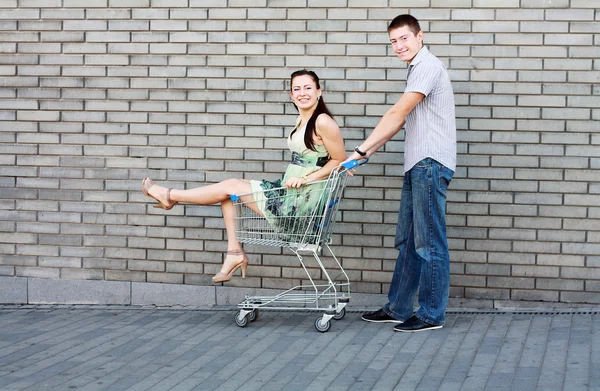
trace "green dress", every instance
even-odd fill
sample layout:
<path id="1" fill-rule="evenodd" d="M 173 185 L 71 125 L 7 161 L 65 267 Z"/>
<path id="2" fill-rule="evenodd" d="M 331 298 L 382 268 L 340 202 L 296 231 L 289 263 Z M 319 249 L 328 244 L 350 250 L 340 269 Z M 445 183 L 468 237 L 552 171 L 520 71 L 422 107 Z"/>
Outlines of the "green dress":
<path id="1" fill-rule="evenodd" d="M 328 162 L 330 158 L 327 150 L 324 145 L 315 145 L 314 151 L 306 147 L 304 140 L 305 126 L 299 127 L 299 123 L 288 139 L 288 146 L 292 153 L 292 161 L 288 166 L 282 180 L 270 181 L 251 180 L 252 190 L 257 207 L 275 231 L 285 235 L 288 239 L 293 240 L 293 235 L 303 235 L 316 230 L 315 219 L 322 211 L 326 197 L 325 191 L 325 181 L 290 189 L 282 188 L 288 179 L 292 177 L 300 177 L 318 170 Z"/>

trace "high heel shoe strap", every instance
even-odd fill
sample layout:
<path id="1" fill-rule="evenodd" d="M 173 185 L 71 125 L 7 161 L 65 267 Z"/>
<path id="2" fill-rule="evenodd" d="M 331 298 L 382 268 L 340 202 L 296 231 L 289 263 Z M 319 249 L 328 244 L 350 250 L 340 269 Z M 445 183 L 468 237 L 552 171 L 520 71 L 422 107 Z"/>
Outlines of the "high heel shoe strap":
<path id="1" fill-rule="evenodd" d="M 166 197 L 168 206 L 169 205 L 174 205 L 172 201 L 170 196 L 172 189 L 173 188 L 168 188 L 167 190 Z"/>

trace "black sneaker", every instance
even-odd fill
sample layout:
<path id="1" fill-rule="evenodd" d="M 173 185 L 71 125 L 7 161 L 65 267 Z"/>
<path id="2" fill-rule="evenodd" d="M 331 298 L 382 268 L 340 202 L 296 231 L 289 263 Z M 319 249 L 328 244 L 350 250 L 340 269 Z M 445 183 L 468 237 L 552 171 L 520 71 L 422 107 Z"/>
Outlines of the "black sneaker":
<path id="1" fill-rule="evenodd" d="M 443 325 L 433 325 L 422 321 L 415 316 L 413 316 L 401 324 L 394 326 L 394 331 L 405 332 L 413 332 L 424 331 L 428 330 L 439 329 L 443 327 Z"/>
<path id="2" fill-rule="evenodd" d="M 402 323 L 402 321 L 398 320 L 395 319 L 390 316 L 382 309 L 379 310 L 374 312 L 372 312 L 366 313 L 362 315 L 361 319 L 368 322 L 383 323 Z"/>

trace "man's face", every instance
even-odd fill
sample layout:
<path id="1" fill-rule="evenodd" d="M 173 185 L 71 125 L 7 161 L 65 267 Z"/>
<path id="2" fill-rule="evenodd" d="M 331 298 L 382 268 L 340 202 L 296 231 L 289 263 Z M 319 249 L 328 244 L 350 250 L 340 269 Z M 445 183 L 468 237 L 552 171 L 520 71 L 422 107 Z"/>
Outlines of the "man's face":
<path id="1" fill-rule="evenodd" d="M 423 34 L 420 30 L 416 36 L 407 26 L 403 26 L 398 28 L 394 29 L 389 32 L 389 37 L 394 53 L 404 62 L 410 63 L 422 46 Z"/>

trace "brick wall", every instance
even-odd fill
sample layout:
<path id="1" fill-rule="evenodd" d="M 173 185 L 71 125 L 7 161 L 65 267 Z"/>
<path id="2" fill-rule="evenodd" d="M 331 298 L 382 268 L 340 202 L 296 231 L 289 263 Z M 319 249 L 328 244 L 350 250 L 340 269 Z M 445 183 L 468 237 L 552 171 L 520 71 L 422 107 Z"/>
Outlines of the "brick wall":
<path id="1" fill-rule="evenodd" d="M 391 52 L 385 31 L 389 18 L 408 11 L 420 19 L 429 49 L 447 64 L 456 93 L 459 165 L 449 193 L 448 232 L 452 255 L 452 294 L 453 298 L 600 304 L 600 0 L 0 0 L 0 275 L 67 280 L 106 280 L 206 285 L 219 268 L 225 243 L 219 207 L 184 206 L 165 212 L 152 209 L 140 190 L 140 180 L 147 175 L 171 186 L 188 188 L 233 177 L 278 179 L 286 166 L 285 138 L 296 116 L 286 92 L 288 75 L 298 68 L 312 68 L 322 77 L 325 97 L 342 129 L 349 150 L 365 137 L 404 88 L 405 67 Z M 396 255 L 393 239 L 401 186 L 403 135 L 399 135 L 351 180 L 332 246 L 345 266 L 358 293 L 386 293 Z M 248 247 L 252 262 L 247 279 L 235 278 L 227 285 L 284 289 L 305 277 L 294 255 L 275 248 Z M 314 278 L 321 278 L 318 269 L 311 267 Z"/>

